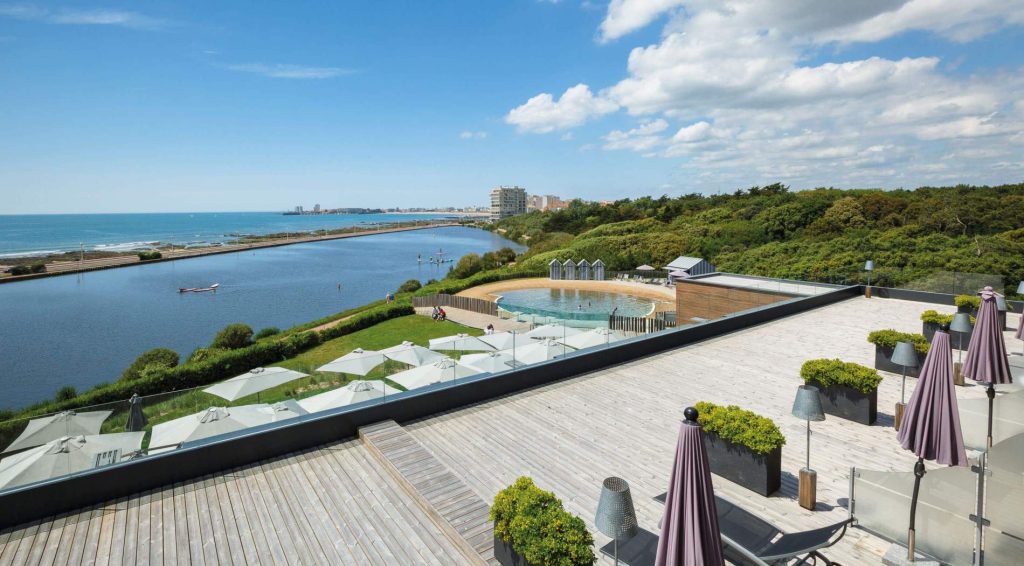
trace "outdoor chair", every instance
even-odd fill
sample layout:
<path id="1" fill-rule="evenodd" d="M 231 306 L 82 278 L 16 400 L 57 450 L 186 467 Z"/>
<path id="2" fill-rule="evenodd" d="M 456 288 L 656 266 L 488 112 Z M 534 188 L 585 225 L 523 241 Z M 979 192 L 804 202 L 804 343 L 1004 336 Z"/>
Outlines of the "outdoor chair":
<path id="1" fill-rule="evenodd" d="M 716 495 L 716 507 L 725 560 L 730 563 L 745 565 L 803 564 L 833 566 L 840 566 L 817 551 L 833 546 L 844 536 L 849 525 L 853 522 L 852 518 L 822 528 L 794 533 L 785 533 L 759 517 Z M 658 540 L 657 535 L 641 529 L 637 536 L 618 546 L 619 561 L 630 566 L 646 566 L 654 563 Z M 611 556 L 613 551 L 613 541 L 601 548 L 602 553 Z M 662 494 L 654 499 L 664 503 L 667 494 Z"/>

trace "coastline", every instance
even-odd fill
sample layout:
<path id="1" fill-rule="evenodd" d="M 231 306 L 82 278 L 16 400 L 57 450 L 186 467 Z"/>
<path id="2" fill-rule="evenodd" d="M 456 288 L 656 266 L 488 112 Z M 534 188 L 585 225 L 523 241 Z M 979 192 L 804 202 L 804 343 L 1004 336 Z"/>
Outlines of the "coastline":
<path id="1" fill-rule="evenodd" d="M 59 261 L 47 263 L 45 272 L 20 275 L 0 274 L 0 284 L 64 275 L 184 259 L 304 243 L 342 239 L 408 231 L 461 226 L 458 222 L 445 221 L 434 223 L 392 227 L 340 233 L 279 238 L 213 247 L 169 250 L 161 251 L 163 258 L 141 261 L 135 253 L 78 261 Z"/>

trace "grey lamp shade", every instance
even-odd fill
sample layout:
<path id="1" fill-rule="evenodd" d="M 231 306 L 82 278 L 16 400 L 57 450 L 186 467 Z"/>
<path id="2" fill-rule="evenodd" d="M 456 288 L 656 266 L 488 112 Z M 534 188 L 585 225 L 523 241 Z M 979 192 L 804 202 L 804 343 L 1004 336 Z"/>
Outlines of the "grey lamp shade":
<path id="1" fill-rule="evenodd" d="M 1017 289 L 1017 293 L 1020 294 L 1024 294 L 1024 281 L 1021 281 Z"/>
<path id="2" fill-rule="evenodd" d="M 864 270 L 867 271 L 873 271 L 874 269 L 874 264 L 873 260 L 867 260 L 864 266 Z"/>
<path id="3" fill-rule="evenodd" d="M 1007 305 L 1005 297 L 1001 295 L 996 295 L 996 301 L 997 311 L 1002 312 L 1007 312 Z"/>
<path id="4" fill-rule="evenodd" d="M 638 529 L 636 516 L 628 483 L 623 479 L 616 477 L 608 477 L 604 481 L 596 513 L 595 524 L 596 528 L 603 534 L 621 542 L 636 536 Z"/>
<path id="5" fill-rule="evenodd" d="M 955 314 L 950 325 L 950 330 L 956 332 L 964 333 L 971 332 L 972 328 L 970 320 L 970 314 L 961 312 Z"/>
<path id="6" fill-rule="evenodd" d="M 919 363 L 919 359 L 913 344 L 909 342 L 897 342 L 891 360 L 892 363 L 907 367 L 918 367 Z"/>
<path id="7" fill-rule="evenodd" d="M 814 421 L 821 421 L 825 420 L 825 416 L 821 402 L 819 391 L 817 387 L 806 385 L 802 385 L 798 388 L 796 397 L 793 404 L 792 415 L 803 420 Z"/>

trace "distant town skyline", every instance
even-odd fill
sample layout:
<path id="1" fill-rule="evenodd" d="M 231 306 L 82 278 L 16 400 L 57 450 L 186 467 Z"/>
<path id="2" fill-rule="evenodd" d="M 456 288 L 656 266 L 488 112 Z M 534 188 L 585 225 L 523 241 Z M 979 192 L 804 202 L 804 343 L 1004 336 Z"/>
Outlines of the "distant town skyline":
<path id="1" fill-rule="evenodd" d="M 533 0 L 347 4 L 218 2 L 130 3 L 103 0 L 44 2 L 0 2 L 0 214 L 30 213 L 260 211 L 289 209 L 299 202 L 373 208 L 487 205 L 486 192 L 498 184 L 517 183 L 534 194 L 571 195 L 597 201 L 647 195 L 730 192 L 738 188 L 782 182 L 797 190 L 819 186 L 892 188 L 963 183 L 992 184 L 1024 181 L 1024 103 L 1018 99 L 1024 83 L 1024 11 L 1016 0 L 902 0 L 843 4 L 786 0 L 658 0 Z"/>

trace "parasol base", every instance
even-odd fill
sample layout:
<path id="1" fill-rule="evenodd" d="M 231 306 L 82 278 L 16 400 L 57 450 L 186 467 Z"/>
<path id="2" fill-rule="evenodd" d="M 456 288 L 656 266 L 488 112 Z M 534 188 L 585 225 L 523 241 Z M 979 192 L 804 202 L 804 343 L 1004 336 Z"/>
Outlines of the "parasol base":
<path id="1" fill-rule="evenodd" d="M 953 379 L 954 385 L 963 386 L 965 385 L 964 377 L 961 372 L 962 366 L 962 362 L 955 362 L 953 368 Z"/>
<path id="2" fill-rule="evenodd" d="M 908 566 L 912 565 L 921 566 L 939 566 L 940 563 L 919 552 L 915 552 L 915 561 L 908 560 L 908 551 L 906 546 L 896 543 L 892 543 L 888 549 L 881 562 L 887 566 Z"/>
<path id="3" fill-rule="evenodd" d="M 810 510 L 814 510 L 816 506 L 816 471 L 806 468 L 802 468 L 799 472 L 799 505 L 804 508 Z"/>
<path id="4" fill-rule="evenodd" d="M 905 403 L 898 402 L 895 404 L 894 417 L 894 426 L 895 430 L 899 430 L 906 407 Z"/>
<path id="5" fill-rule="evenodd" d="M 872 295 L 872 289 L 870 285 L 869 285 L 865 287 L 865 298 L 871 299 Z"/>

